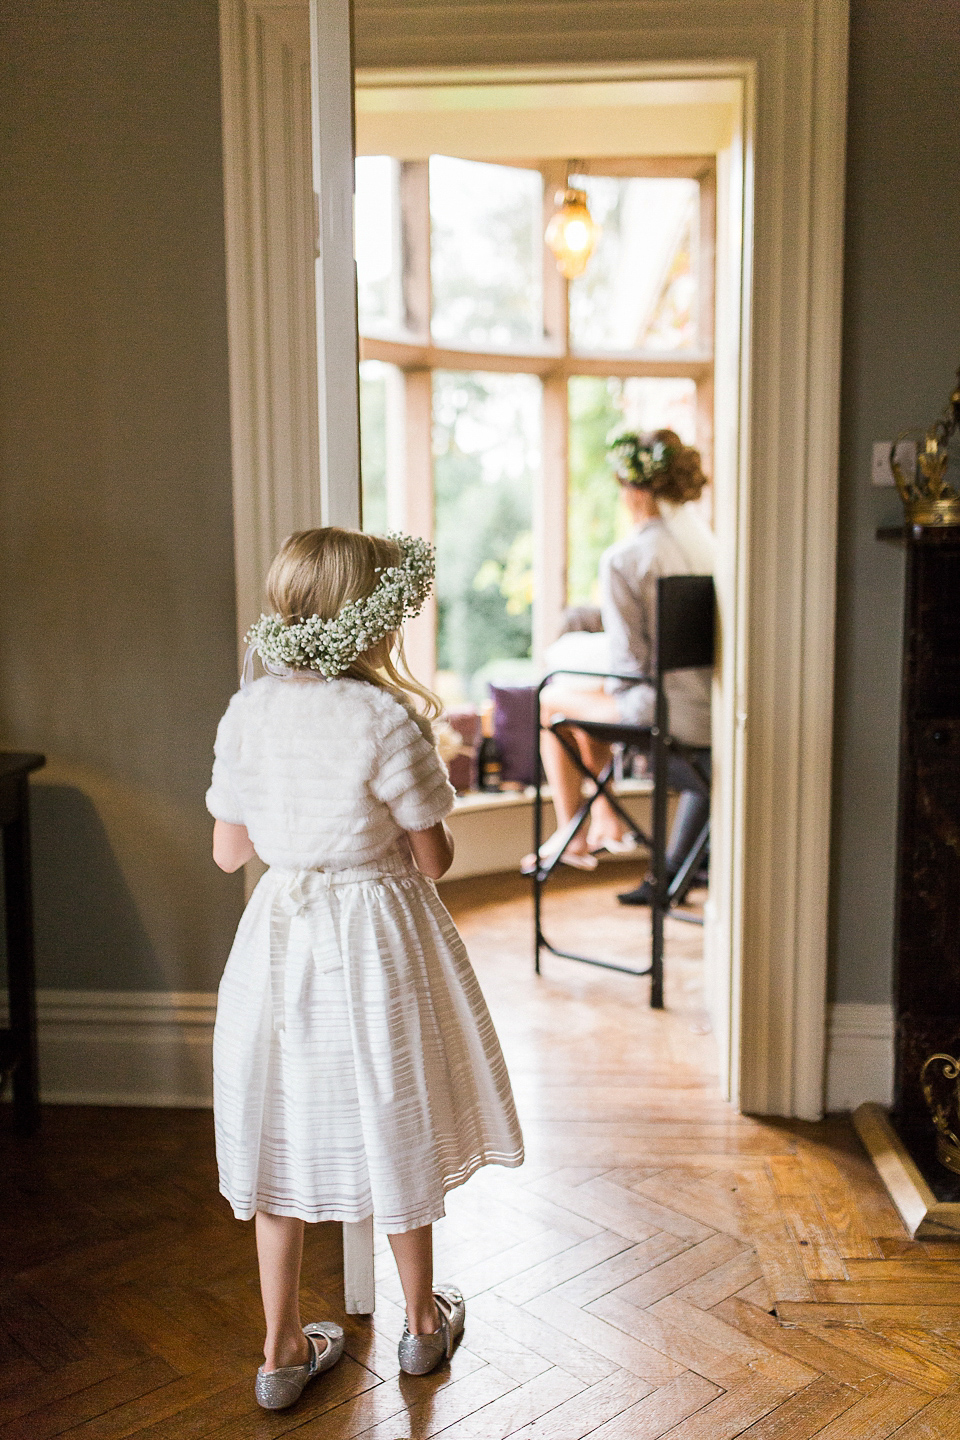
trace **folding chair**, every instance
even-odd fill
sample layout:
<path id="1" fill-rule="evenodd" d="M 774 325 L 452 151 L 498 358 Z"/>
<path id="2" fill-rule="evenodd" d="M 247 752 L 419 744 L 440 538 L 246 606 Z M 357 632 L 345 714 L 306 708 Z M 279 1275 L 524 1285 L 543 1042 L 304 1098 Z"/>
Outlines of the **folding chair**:
<path id="1" fill-rule="evenodd" d="M 663 1008 L 663 943 L 665 914 L 702 926 L 703 919 L 677 911 L 709 846 L 709 818 L 676 876 L 668 883 L 666 871 L 667 819 L 670 756 L 684 760 L 709 795 L 710 779 L 701 762 L 702 750 L 682 743 L 670 734 L 664 676 L 671 671 L 713 666 L 715 638 L 715 593 L 712 577 L 679 575 L 659 578 L 657 587 L 656 672 L 648 677 L 608 674 L 605 678 L 635 682 L 641 679 L 655 688 L 654 724 L 650 727 L 557 717 L 545 728 L 539 719 L 542 689 L 557 675 L 586 673 L 563 670 L 552 671 L 538 686 L 534 736 L 536 785 L 534 807 L 534 853 L 538 858 L 532 873 L 535 935 L 535 970 L 538 975 L 543 948 L 558 956 L 638 976 L 651 975 L 651 1008 Z M 638 840 L 650 848 L 652 872 L 651 965 L 643 970 L 564 950 L 547 939 L 542 928 L 542 890 L 568 845 L 586 821 L 593 803 L 603 795 Z M 615 763 L 612 758 L 597 777 L 592 774 L 563 730 L 577 729 L 603 743 L 625 745 L 651 756 L 654 777 L 652 837 L 640 832 L 611 789 Z M 542 863 L 539 858 L 543 835 L 543 773 L 539 739 L 542 728 L 551 730 L 592 788 L 561 835 L 556 853 Z"/>

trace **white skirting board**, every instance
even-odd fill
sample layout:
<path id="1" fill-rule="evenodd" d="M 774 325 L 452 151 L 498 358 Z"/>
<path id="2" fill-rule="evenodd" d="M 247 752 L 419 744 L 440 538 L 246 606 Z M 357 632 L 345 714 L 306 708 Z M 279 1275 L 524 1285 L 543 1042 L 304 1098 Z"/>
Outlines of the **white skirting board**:
<path id="1" fill-rule="evenodd" d="M 106 992 L 39 990 L 37 997 L 41 1100 L 49 1104 L 208 1108 L 212 1102 L 212 1041 L 216 994 L 168 992 Z"/>
<path id="2" fill-rule="evenodd" d="M 216 999 L 215 994 L 164 992 L 91 992 L 46 990 L 38 993 L 41 1096 L 46 1103 L 175 1107 L 207 1107 L 212 1101 L 211 1045 Z M 868 1101 L 887 1106 L 892 1099 L 893 1019 L 890 1005 L 833 1005 L 829 1011 L 827 1042 L 826 1110 L 847 1112 Z"/>
<path id="3" fill-rule="evenodd" d="M 866 1101 L 889 1106 L 893 1093 L 894 1027 L 893 1011 L 891 1004 L 832 1004 L 828 1010 L 826 1066 L 825 1107 L 828 1113 L 854 1110 Z"/>

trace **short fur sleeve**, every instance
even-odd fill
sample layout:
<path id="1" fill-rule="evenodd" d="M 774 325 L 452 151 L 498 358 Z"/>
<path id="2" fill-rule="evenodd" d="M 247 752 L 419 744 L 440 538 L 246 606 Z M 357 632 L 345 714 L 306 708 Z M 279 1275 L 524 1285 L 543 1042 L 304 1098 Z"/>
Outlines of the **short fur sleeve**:
<path id="1" fill-rule="evenodd" d="M 414 717 L 398 705 L 391 706 L 378 735 L 377 762 L 370 784 L 374 795 L 386 805 L 397 824 L 405 831 L 420 831 L 428 829 L 446 817 L 453 808 L 454 792 L 436 748 L 426 736 Z"/>
<path id="2" fill-rule="evenodd" d="M 219 724 L 214 749 L 214 761 L 211 784 L 205 795 L 206 807 L 214 818 L 232 824 L 244 824 L 242 809 L 231 778 L 231 762 L 235 759 L 238 740 L 232 701 Z"/>

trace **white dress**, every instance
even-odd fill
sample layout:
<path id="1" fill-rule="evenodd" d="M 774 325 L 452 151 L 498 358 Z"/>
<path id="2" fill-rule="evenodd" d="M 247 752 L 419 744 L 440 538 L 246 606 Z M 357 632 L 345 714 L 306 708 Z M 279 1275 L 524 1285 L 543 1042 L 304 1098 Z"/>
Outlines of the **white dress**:
<path id="1" fill-rule="evenodd" d="M 435 748 L 402 704 L 377 687 L 353 680 L 311 678 L 262 678 L 233 697 L 218 729 L 208 808 L 217 819 L 246 825 L 258 855 L 270 866 L 246 908 L 221 982 L 214 1038 L 214 1103 L 220 1187 L 238 1218 L 249 1219 L 258 1209 L 308 1220 L 359 1221 L 373 1214 L 377 1227 L 394 1234 L 435 1221 L 444 1214 L 443 1196 L 485 1163 L 522 1164 L 522 1139 L 500 1046 L 464 946 L 431 881 L 415 870 L 403 831 L 427 829 L 450 812 L 453 794 Z"/>

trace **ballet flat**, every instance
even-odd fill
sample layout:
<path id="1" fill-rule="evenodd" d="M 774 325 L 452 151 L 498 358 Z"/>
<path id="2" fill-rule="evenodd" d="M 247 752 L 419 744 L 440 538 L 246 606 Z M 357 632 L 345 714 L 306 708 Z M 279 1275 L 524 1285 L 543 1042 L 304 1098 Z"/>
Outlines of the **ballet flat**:
<path id="1" fill-rule="evenodd" d="M 450 1284 L 434 1287 L 433 1293 L 439 1317 L 439 1329 L 431 1334 L 412 1335 L 406 1325 L 398 1347 L 399 1365 L 405 1374 L 422 1375 L 429 1373 L 445 1358 L 449 1360 L 457 1340 L 463 1331 L 465 1322 L 465 1305 L 461 1291 Z"/>
<path id="2" fill-rule="evenodd" d="M 304 1364 L 279 1368 L 268 1372 L 261 1366 L 256 1375 L 255 1394 L 257 1402 L 263 1409 L 276 1410 L 285 1409 L 296 1402 L 309 1382 L 332 1367 L 342 1356 L 344 1345 L 344 1333 L 341 1327 L 330 1321 L 312 1322 L 302 1328 L 307 1338 L 311 1356 Z M 326 1348 L 320 1354 L 316 1340 L 322 1337 L 327 1341 Z"/>

